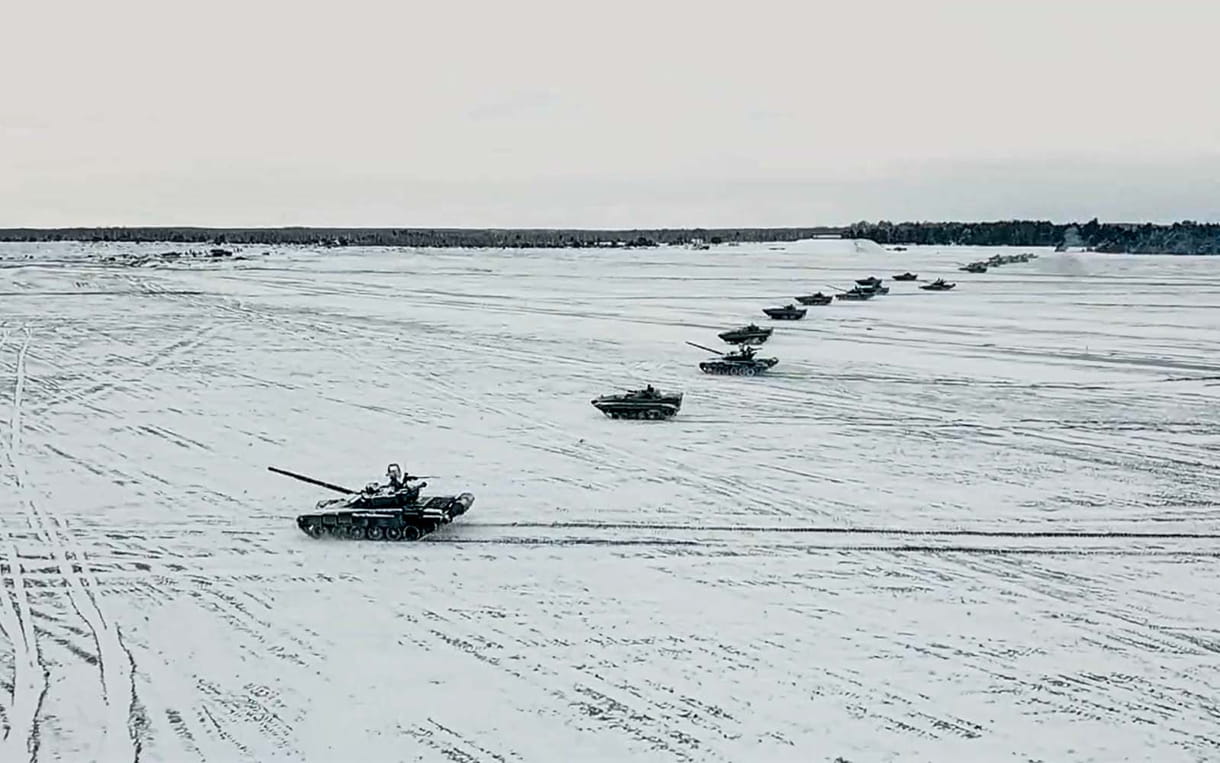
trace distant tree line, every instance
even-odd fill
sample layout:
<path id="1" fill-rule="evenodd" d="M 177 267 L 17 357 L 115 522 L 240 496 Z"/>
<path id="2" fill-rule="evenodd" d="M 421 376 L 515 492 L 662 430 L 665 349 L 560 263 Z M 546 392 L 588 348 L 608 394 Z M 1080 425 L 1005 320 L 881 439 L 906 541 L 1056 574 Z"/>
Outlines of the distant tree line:
<path id="1" fill-rule="evenodd" d="M 880 244 L 894 245 L 909 244 L 1000 246 L 1055 246 L 1082 247 L 1101 252 L 1122 253 L 1220 254 L 1220 224 L 1183 221 L 1168 225 L 1121 223 L 1101 223 L 1095 218 L 1084 224 L 1057 224 L 1046 221 L 944 222 L 859 222 L 848 226 L 841 232 L 844 238 L 868 239 Z"/>
<path id="2" fill-rule="evenodd" d="M 1084 224 L 1025 220 L 982 222 L 859 222 L 843 227 L 771 228 L 681 228 L 613 230 L 522 229 L 313 228 L 309 227 L 267 228 L 130 227 L 37 229 L 29 228 L 0 229 L 0 241 L 37 242 L 41 241 L 206 243 L 214 245 L 304 245 L 326 247 L 365 246 L 504 248 L 644 247 L 683 244 L 699 238 L 711 244 L 739 242 L 785 242 L 821 236 L 871 240 L 884 245 L 904 244 L 1055 247 L 1082 247 L 1101 252 L 1122 253 L 1220 254 L 1220 224 L 1184 221 L 1166 225 L 1127 223 L 1100 223 L 1096 218 Z"/>
<path id="3" fill-rule="evenodd" d="M 186 227 L 108 227 L 104 228 L 18 229 L 0 229 L 0 241 L 64 241 L 141 243 L 145 242 L 274 245 L 306 245 L 330 247 L 361 246 L 524 248 L 639 247 L 687 243 L 697 238 L 709 243 L 791 241 L 818 236 L 837 235 L 841 228 L 784 228 L 585 230 L 539 229 L 412 229 L 390 228 L 208 228 Z"/>

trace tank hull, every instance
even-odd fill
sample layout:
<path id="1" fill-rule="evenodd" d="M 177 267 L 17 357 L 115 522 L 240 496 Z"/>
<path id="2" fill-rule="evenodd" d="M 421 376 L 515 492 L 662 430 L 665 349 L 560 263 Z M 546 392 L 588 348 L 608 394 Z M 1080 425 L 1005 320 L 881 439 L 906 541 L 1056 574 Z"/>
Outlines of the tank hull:
<path id="1" fill-rule="evenodd" d="M 804 318 L 807 312 L 805 309 L 767 308 L 763 308 L 763 312 L 769 317 L 776 320 L 798 320 Z"/>
<path id="2" fill-rule="evenodd" d="M 707 374 L 716 375 L 754 376 L 765 372 L 777 364 L 778 360 L 774 358 L 755 358 L 749 361 L 736 361 L 716 360 L 704 361 L 699 364 L 700 370 Z"/>
<path id="3" fill-rule="evenodd" d="M 297 527 L 312 538 L 326 537 L 349 540 L 398 541 L 418 540 L 469 511 L 475 499 L 472 493 L 464 492 L 455 496 L 435 496 L 419 498 L 410 504 L 396 507 L 377 507 L 363 495 L 353 499 L 340 498 L 328 501 L 320 501 L 315 511 L 297 516 Z"/>
<path id="4" fill-rule="evenodd" d="M 833 301 L 833 297 L 829 295 L 815 294 L 813 295 L 799 296 L 795 298 L 801 305 L 825 305 L 830 303 Z"/>

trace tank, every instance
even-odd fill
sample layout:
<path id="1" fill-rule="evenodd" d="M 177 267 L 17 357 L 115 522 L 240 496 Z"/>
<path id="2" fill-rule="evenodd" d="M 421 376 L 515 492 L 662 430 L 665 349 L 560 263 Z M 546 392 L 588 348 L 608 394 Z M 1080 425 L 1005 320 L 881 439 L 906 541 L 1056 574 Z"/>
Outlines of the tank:
<path id="1" fill-rule="evenodd" d="M 989 267 L 983 262 L 973 262 L 959 268 L 960 271 L 975 273 L 986 273 Z"/>
<path id="2" fill-rule="evenodd" d="M 628 391 L 624 393 L 599 396 L 591 401 L 592 405 L 609 417 L 615 419 L 643 419 L 654 420 L 667 419 L 677 414 L 681 407 L 683 396 L 682 392 L 664 393 L 649 385 L 645 389 Z"/>
<path id="3" fill-rule="evenodd" d="M 764 308 L 763 312 L 771 318 L 779 320 L 798 320 L 803 318 L 807 314 L 807 309 L 803 308 L 798 308 L 793 304 L 789 304 L 783 307 Z"/>
<path id="4" fill-rule="evenodd" d="M 936 291 L 941 290 L 949 290 L 955 287 L 956 283 L 948 283 L 939 278 L 932 282 L 918 287 L 923 290 L 932 290 Z"/>
<path id="5" fill-rule="evenodd" d="M 795 297 L 798 302 L 803 305 L 825 305 L 833 302 L 833 297 L 829 295 L 825 295 L 819 291 L 814 294 Z"/>
<path id="6" fill-rule="evenodd" d="M 918 275 L 908 271 L 902 274 L 892 276 L 892 280 L 899 281 L 914 281 L 918 279 Z"/>
<path id="7" fill-rule="evenodd" d="M 409 484 L 420 477 L 403 474 L 397 464 L 391 463 L 386 470 L 390 479 L 387 485 L 369 484 L 361 492 L 274 467 L 267 467 L 270 471 L 343 494 L 342 497 L 319 500 L 312 511 L 298 516 L 296 522 L 299 529 L 313 538 L 327 537 L 351 540 L 400 541 L 418 540 L 469 511 L 475 499 L 473 493 L 465 492 L 455 495 L 420 496 L 420 491 L 428 483 Z"/>
<path id="8" fill-rule="evenodd" d="M 855 283 L 861 286 L 878 286 L 882 283 L 881 279 L 872 276 L 861 279 L 856 279 Z"/>
<path id="9" fill-rule="evenodd" d="M 707 374 L 724 375 L 752 376 L 762 373 L 775 366 L 778 362 L 777 358 L 765 358 L 755 357 L 756 350 L 748 346 L 744 346 L 733 352 L 722 355 L 716 351 L 691 342 L 686 342 L 690 345 L 719 355 L 718 359 L 704 361 L 699 364 L 700 370 Z"/>
<path id="10" fill-rule="evenodd" d="M 722 332 L 717 336 L 729 344 L 752 344 L 761 345 L 769 339 L 773 331 L 771 327 L 763 328 L 752 323 L 746 326 Z"/>
<path id="11" fill-rule="evenodd" d="M 876 292 L 869 290 L 862 290 L 858 287 L 854 287 L 852 290 L 834 295 L 838 300 L 859 301 L 870 299 L 876 295 Z"/>

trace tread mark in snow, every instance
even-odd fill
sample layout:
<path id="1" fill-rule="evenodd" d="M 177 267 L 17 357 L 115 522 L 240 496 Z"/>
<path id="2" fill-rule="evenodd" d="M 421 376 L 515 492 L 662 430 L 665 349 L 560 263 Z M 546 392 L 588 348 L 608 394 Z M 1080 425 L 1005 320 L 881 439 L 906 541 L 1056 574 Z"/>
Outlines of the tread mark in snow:
<path id="1" fill-rule="evenodd" d="M 20 500 L 27 509 L 26 516 L 42 540 L 49 544 L 53 559 L 58 564 L 72 608 L 88 626 L 96 645 L 103 700 L 106 706 L 103 734 L 104 758 L 138 761 L 142 749 L 137 730 L 141 727 L 134 684 L 134 659 L 124 644 L 119 629 L 105 617 L 99 598 L 92 592 L 99 584 L 85 561 L 64 546 L 63 527 L 58 517 L 39 507 L 30 490 L 21 455 L 22 409 L 26 375 L 26 360 L 32 336 L 26 327 L 25 338 L 17 356 L 10 420 L 10 434 L 5 453 Z M 32 739 L 35 715 L 31 715 L 29 723 Z"/>

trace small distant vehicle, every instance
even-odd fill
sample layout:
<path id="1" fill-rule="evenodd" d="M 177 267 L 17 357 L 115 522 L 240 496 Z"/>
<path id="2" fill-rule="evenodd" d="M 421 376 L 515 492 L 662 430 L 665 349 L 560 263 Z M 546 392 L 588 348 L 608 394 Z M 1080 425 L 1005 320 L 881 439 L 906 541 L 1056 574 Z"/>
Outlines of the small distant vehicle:
<path id="1" fill-rule="evenodd" d="M 835 295 L 836 299 L 848 301 L 861 301 L 870 299 L 876 296 L 876 292 L 869 290 L 862 290 L 858 286 L 848 291 Z"/>
<path id="2" fill-rule="evenodd" d="M 975 273 L 986 273 L 989 267 L 983 262 L 973 262 L 959 268 L 960 271 Z"/>
<path id="3" fill-rule="evenodd" d="M 628 391 L 624 393 L 599 396 L 591 401 L 593 406 L 612 419 L 635 419 L 658 420 L 671 418 L 679 412 L 684 396 L 682 392 L 664 393 L 649 384 L 644 389 Z"/>
<path id="4" fill-rule="evenodd" d="M 800 296 L 796 297 L 796 301 L 803 305 L 823 305 L 830 304 L 833 300 L 832 296 L 823 294 L 820 291 L 814 294 Z"/>
<path id="5" fill-rule="evenodd" d="M 855 283 L 861 286 L 879 286 L 882 282 L 882 280 L 872 276 L 862 279 L 856 279 Z"/>
<path id="6" fill-rule="evenodd" d="M 897 275 L 892 276 L 892 280 L 899 281 L 914 281 L 918 279 L 918 275 L 910 272 L 905 272 L 905 273 Z"/>
<path id="7" fill-rule="evenodd" d="M 764 308 L 763 311 L 770 318 L 778 320 L 799 320 L 806 316 L 807 309 L 803 308 L 798 308 L 793 304 L 789 304 L 783 307 Z"/>
<path id="8" fill-rule="evenodd" d="M 717 336 L 729 344 L 754 344 L 761 345 L 769 339 L 774 329 L 770 327 L 763 328 L 753 323 L 746 326 L 722 332 Z"/>
<path id="9" fill-rule="evenodd" d="M 939 278 L 932 282 L 918 287 L 923 290 L 938 291 L 950 290 L 957 285 L 954 283 L 949 283 L 940 278 Z"/>
<path id="10" fill-rule="evenodd" d="M 395 462 L 387 467 L 388 485 L 370 483 L 361 492 L 275 467 L 267 467 L 270 471 L 343 494 L 343 497 L 319 500 L 313 512 L 299 515 L 296 521 L 299 529 L 314 538 L 328 537 L 353 540 L 364 539 L 378 541 L 411 541 L 418 540 L 469 511 L 475 499 L 473 493 L 465 492 L 455 495 L 420 496 L 420 491 L 427 483 L 409 484 L 420 477 L 404 474 Z"/>

